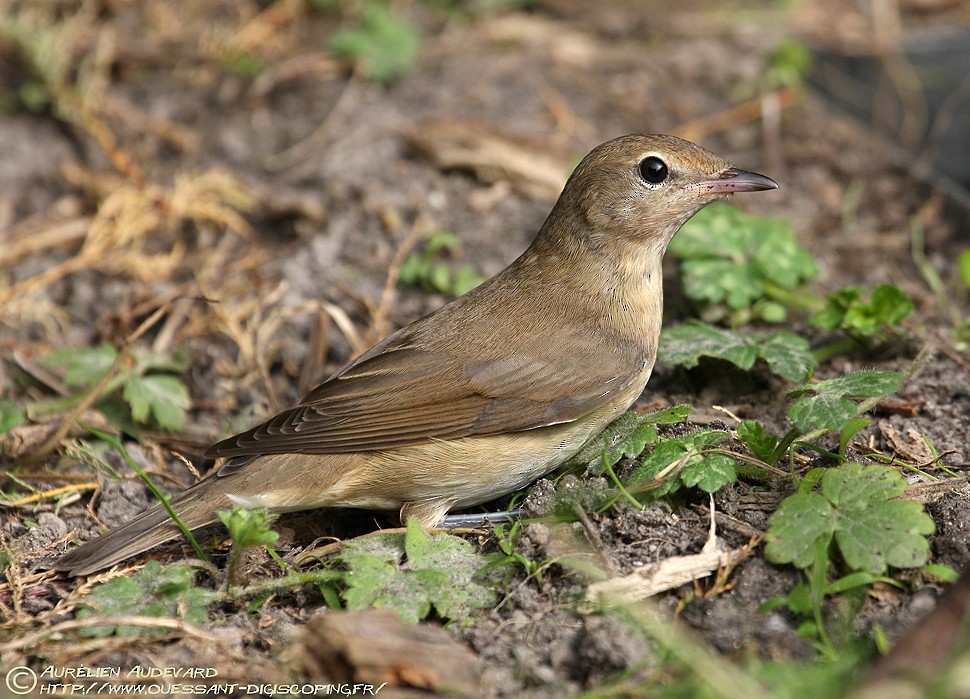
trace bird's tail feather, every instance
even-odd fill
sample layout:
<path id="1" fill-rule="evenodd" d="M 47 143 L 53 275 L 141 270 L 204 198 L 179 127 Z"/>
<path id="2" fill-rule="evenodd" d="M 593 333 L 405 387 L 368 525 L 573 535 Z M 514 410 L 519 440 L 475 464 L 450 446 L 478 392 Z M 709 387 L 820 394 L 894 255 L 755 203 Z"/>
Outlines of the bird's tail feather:
<path id="1" fill-rule="evenodd" d="M 174 523 L 165 509 L 159 504 L 147 510 L 130 521 L 103 534 L 70 551 L 54 562 L 53 569 L 64 571 L 73 576 L 86 575 L 111 566 L 127 558 L 151 549 L 155 546 L 177 538 L 182 530 Z M 203 507 L 192 488 L 170 503 L 180 519 L 190 530 L 212 524 L 217 520 L 211 508 Z"/>

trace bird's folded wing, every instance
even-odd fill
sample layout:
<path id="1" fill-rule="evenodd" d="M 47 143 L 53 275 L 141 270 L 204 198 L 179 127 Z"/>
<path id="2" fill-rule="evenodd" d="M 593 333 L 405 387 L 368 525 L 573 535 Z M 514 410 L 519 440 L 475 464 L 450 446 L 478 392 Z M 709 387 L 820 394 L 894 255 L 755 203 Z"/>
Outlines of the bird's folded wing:
<path id="1" fill-rule="evenodd" d="M 458 358 L 403 344 L 381 344 L 311 392 L 298 407 L 285 411 L 249 431 L 220 442 L 207 450 L 207 457 L 230 457 L 279 453 L 327 454 L 391 449 L 435 439 L 453 439 L 526 430 L 575 420 L 606 404 L 634 380 L 639 366 L 582 353 L 574 359 L 516 355 L 487 360 L 473 351 Z"/>

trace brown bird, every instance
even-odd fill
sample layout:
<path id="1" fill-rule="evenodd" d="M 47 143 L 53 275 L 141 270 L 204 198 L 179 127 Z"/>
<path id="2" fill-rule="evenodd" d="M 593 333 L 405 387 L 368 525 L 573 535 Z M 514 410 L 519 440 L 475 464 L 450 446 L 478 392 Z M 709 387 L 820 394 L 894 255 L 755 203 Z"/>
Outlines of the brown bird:
<path id="1" fill-rule="evenodd" d="M 762 175 L 737 169 L 705 149 L 672 136 L 632 134 L 599 145 L 578 165 L 532 244 L 513 264 L 475 289 L 386 338 L 314 389 L 299 405 L 246 432 L 214 444 L 205 455 L 229 459 L 219 470 L 172 499 L 171 506 L 190 530 L 217 522 L 215 511 L 240 505 L 282 512 L 334 506 L 399 510 L 401 517 L 416 516 L 424 527 L 436 525 L 449 510 L 485 502 L 521 488 L 557 467 L 629 407 L 643 391 L 655 361 L 662 316 L 661 257 L 680 226 L 705 205 L 733 193 L 775 189 L 778 184 Z M 53 567 L 78 575 L 89 574 L 178 536 L 180 531 L 158 504 L 141 515 L 59 558 Z"/>

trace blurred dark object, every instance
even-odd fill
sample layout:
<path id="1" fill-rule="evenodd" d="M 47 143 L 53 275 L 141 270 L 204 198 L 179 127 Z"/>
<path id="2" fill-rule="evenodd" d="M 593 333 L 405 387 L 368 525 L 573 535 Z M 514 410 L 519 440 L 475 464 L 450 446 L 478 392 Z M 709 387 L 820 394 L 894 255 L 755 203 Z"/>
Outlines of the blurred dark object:
<path id="1" fill-rule="evenodd" d="M 896 48 L 882 51 L 874 50 L 871 45 L 854 52 L 843 44 L 837 48 L 816 48 L 810 82 L 833 103 L 901 146 L 900 163 L 918 177 L 942 189 L 957 203 L 970 213 L 970 27 L 937 26 L 905 31 Z"/>
<path id="2" fill-rule="evenodd" d="M 390 699 L 417 699 L 421 697 L 444 696 L 457 699 L 482 696 L 480 661 L 467 647 L 452 637 L 441 626 L 431 623 L 409 624 L 402 621 L 395 612 L 385 609 L 373 609 L 338 612 L 323 608 L 311 617 L 291 649 L 302 675 L 317 681 L 338 682 L 348 686 L 368 684 L 380 689 L 381 696 Z"/>
<path id="3" fill-rule="evenodd" d="M 965 687 L 970 650 L 970 571 L 963 570 L 958 582 L 945 591 L 932 612 L 896 644 L 891 653 L 877 660 L 869 669 L 861 686 L 851 695 L 851 699 L 887 699 L 897 697 L 946 697 L 967 696 L 958 689 L 961 676 Z"/>

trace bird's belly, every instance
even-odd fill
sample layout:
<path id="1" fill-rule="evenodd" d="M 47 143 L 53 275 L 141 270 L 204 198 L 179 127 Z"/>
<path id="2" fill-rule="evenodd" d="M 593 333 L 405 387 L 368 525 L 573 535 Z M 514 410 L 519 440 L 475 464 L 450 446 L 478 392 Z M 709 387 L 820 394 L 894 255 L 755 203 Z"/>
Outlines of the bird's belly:
<path id="1" fill-rule="evenodd" d="M 351 507 L 396 510 L 410 503 L 440 503 L 443 510 L 482 503 L 523 487 L 556 468 L 574 454 L 609 421 L 592 416 L 584 420 L 514 433 L 429 442 L 384 452 L 312 456 L 274 455 L 263 457 L 261 465 L 274 472 L 274 487 L 267 488 L 265 477 L 251 479 L 259 482 L 228 484 L 228 502 L 249 507 L 266 507 L 279 512 L 319 507 Z M 322 460 L 318 469 L 306 469 L 306 460 L 316 458 Z M 333 479 L 329 487 L 320 482 Z"/>
<path id="2" fill-rule="evenodd" d="M 444 501 L 451 508 L 475 505 L 520 489 L 553 470 L 578 452 L 580 448 L 627 408 L 638 395 L 638 390 L 628 402 L 607 406 L 577 421 L 512 433 L 434 442 L 365 455 L 362 466 L 336 483 L 329 493 L 349 506 L 396 508 L 412 502 Z"/>

